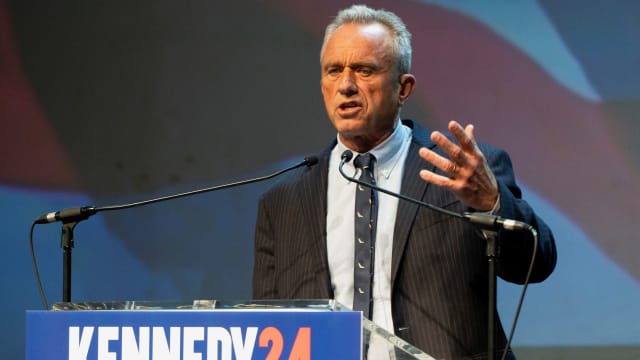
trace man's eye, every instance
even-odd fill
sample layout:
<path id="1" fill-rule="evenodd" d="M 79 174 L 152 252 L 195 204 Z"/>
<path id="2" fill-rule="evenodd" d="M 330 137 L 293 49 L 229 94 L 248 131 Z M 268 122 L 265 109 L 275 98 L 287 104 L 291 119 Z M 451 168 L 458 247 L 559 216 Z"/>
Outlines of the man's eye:
<path id="1" fill-rule="evenodd" d="M 358 73 L 364 76 L 369 76 L 373 74 L 373 70 L 369 68 L 360 68 L 359 70 L 358 68 Z"/>
<path id="2" fill-rule="evenodd" d="M 329 75 L 335 75 L 340 73 L 340 69 L 338 68 L 331 68 L 327 69 L 326 73 Z"/>

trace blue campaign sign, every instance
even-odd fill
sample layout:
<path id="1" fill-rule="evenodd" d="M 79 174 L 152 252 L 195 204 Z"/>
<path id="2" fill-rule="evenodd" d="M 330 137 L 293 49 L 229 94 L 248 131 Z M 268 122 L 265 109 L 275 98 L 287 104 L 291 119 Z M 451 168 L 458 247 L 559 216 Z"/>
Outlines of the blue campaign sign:
<path id="1" fill-rule="evenodd" d="M 175 360 L 288 359 L 297 360 L 320 359 L 361 359 L 362 329 L 362 320 L 359 312 L 304 311 L 254 311 L 198 310 L 90 310 L 86 311 L 27 311 L 26 360 L 73 360 L 149 360 L 160 359 Z"/>

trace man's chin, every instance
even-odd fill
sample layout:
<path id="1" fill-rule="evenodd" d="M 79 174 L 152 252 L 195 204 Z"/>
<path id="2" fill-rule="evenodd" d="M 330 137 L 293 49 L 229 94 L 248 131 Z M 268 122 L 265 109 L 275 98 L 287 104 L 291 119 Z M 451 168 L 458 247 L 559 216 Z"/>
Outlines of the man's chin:
<path id="1" fill-rule="evenodd" d="M 360 127 L 355 127 L 351 126 L 353 127 L 345 127 L 337 128 L 337 131 L 343 139 L 351 139 L 361 137 L 365 135 L 367 133 L 364 128 Z"/>
<path id="2" fill-rule="evenodd" d="M 366 130 L 364 121 L 359 118 L 350 118 L 338 117 L 336 120 L 335 117 L 332 121 L 334 126 L 339 133 L 347 133 L 362 134 Z"/>

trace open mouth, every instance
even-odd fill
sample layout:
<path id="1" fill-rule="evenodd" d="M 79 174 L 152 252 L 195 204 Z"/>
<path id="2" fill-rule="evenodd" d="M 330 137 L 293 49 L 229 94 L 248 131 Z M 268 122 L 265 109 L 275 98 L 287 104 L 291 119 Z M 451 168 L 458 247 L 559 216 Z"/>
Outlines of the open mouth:
<path id="1" fill-rule="evenodd" d="M 347 102 L 340 104 L 339 108 L 342 110 L 348 110 L 348 109 L 360 107 L 360 105 L 359 103 L 355 101 L 350 101 L 352 102 Z"/>

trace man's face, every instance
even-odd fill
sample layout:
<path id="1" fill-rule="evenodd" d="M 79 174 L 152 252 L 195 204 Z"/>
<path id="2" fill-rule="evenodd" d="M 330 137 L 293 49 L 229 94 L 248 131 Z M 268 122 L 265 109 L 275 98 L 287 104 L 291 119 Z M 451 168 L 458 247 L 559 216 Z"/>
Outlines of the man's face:
<path id="1" fill-rule="evenodd" d="M 392 133 L 397 119 L 400 103 L 400 81 L 395 66 L 392 38 L 387 29 L 379 24 L 360 25 L 356 24 L 346 24 L 339 27 L 328 40 L 321 55 L 321 88 L 328 115 L 345 145 L 357 151 L 364 152 L 379 144 Z"/>

